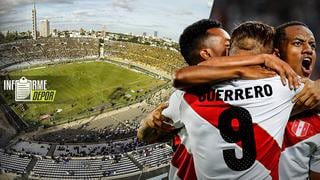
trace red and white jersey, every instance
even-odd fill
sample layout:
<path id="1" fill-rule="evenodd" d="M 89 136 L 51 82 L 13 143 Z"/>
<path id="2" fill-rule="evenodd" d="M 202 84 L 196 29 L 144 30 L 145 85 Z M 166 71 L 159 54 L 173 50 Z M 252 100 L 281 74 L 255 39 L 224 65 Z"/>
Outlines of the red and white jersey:
<path id="1" fill-rule="evenodd" d="M 293 106 L 291 100 L 298 91 L 291 91 L 287 86 L 283 86 L 278 76 L 276 77 L 258 80 L 235 80 L 211 87 L 186 92 L 178 91 L 174 92 L 169 101 L 169 107 L 163 111 L 163 115 L 172 119 L 176 127 L 185 127 L 186 149 L 193 159 L 196 176 L 199 179 L 278 179 L 279 168 L 278 168 L 285 127 Z"/>
<path id="2" fill-rule="evenodd" d="M 171 161 L 171 164 L 168 177 L 170 178 L 168 179 L 187 180 L 191 179 L 195 180 L 196 178 L 193 159 L 190 148 L 189 138 L 183 123 L 179 118 L 179 113 L 175 114 L 168 111 L 178 112 L 180 107 L 180 105 L 176 104 L 176 106 L 171 106 L 163 111 L 164 114 L 169 113 L 172 115 L 171 117 L 174 122 L 175 127 L 180 129 L 178 133 L 174 138 L 173 140 L 173 144 L 174 154 Z M 183 97 L 184 91 L 177 90 L 176 92 L 172 94 L 170 98 L 170 102 L 182 102 L 180 101 Z"/>
<path id="3" fill-rule="evenodd" d="M 283 152 L 281 153 L 280 164 L 280 178 L 284 180 L 293 180 L 308 179 L 309 175 L 309 170 L 320 173 L 320 114 L 314 113 L 310 113 L 308 114 L 304 114 L 301 116 L 291 120 L 288 123 L 285 132 L 283 148 Z"/>
<path id="4" fill-rule="evenodd" d="M 187 180 L 191 179 L 195 180 L 196 178 L 194 164 L 192 155 L 190 151 L 190 146 L 185 128 L 182 128 L 179 132 L 174 139 L 174 154 L 171 161 L 171 164 L 168 177 L 170 178 L 168 179 L 178 179 Z"/>

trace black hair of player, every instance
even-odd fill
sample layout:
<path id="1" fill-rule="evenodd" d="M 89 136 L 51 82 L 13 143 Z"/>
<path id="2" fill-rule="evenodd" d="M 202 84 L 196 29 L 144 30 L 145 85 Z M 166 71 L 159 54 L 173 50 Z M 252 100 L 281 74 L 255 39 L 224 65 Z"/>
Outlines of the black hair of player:
<path id="1" fill-rule="evenodd" d="M 190 25 L 186 28 L 184 30 L 179 39 L 180 51 L 186 62 L 190 65 L 195 65 L 199 63 L 200 61 L 200 57 L 199 50 L 202 46 L 202 42 L 209 36 L 208 30 L 212 28 L 222 28 L 222 27 L 221 23 L 215 20 L 207 19 L 202 19 Z"/>
<path id="2" fill-rule="evenodd" d="M 305 24 L 299 21 L 291 21 L 280 25 L 275 28 L 276 32 L 275 37 L 274 43 L 275 41 L 275 46 L 276 48 L 280 48 L 280 47 L 282 43 L 286 38 L 286 35 L 285 30 L 287 27 L 296 26 L 303 26 L 309 29 L 309 27 Z"/>

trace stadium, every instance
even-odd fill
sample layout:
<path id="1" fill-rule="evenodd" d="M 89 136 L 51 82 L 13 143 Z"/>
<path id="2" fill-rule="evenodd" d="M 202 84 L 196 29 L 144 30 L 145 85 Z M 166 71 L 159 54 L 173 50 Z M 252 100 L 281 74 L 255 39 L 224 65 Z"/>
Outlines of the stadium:
<path id="1" fill-rule="evenodd" d="M 166 100 L 171 92 L 170 74 L 176 69 L 185 65 L 178 51 L 165 44 L 159 45 L 151 45 L 156 40 L 144 37 L 144 41 L 150 41 L 150 45 L 115 40 L 92 38 L 56 38 L 52 37 L 33 40 L 21 40 L 1 45 L 1 80 L 17 80 L 23 76 L 32 80 L 47 79 L 47 89 L 56 89 L 56 96 L 54 102 L 48 103 L 19 103 L 14 101 L 14 91 L 2 91 L 1 102 L 2 117 L 1 128 L 2 146 L 1 153 L 1 169 L 3 177 L 23 177 L 35 179 L 47 178 L 51 179 L 86 179 L 90 178 L 143 179 L 154 177 L 163 178 L 167 176 L 168 168 L 172 153 L 171 147 L 165 143 L 149 144 L 137 141 L 136 133 L 140 120 L 159 103 Z"/>
<path id="2" fill-rule="evenodd" d="M 185 147 L 177 150 L 174 143 L 166 142 L 150 144 L 139 141 L 136 136 L 140 121 L 160 103 L 166 101 L 173 92 L 171 81 L 173 72 L 186 65 L 179 51 L 179 45 L 173 39 L 177 40 L 184 28 L 192 23 L 208 16 L 211 8 L 209 19 L 218 19 L 226 31 L 231 33 L 235 26 L 245 21 L 251 20 L 265 22 L 275 27 L 282 23 L 297 20 L 307 24 L 319 40 L 320 33 L 316 19 L 319 15 L 320 2 L 313 0 L 308 1 L 294 0 L 289 4 L 285 1 L 266 0 L 252 1 L 238 1 L 234 0 L 220 1 L 205 0 L 201 1 L 130 1 L 123 0 L 109 1 L 39 1 L 40 14 L 36 14 L 35 1 L 16 1 L 0 2 L 0 78 L 1 82 L 0 95 L 0 179 L 160 179 L 168 179 L 174 175 L 169 173 L 169 164 L 176 168 L 177 179 L 202 179 L 194 170 L 192 156 Z M 40 87 L 27 96 L 16 91 L 19 82 L 26 79 L 30 81 L 29 87 Z M 232 174 L 239 171 L 242 165 L 234 165 L 235 169 L 227 168 L 227 173 L 219 171 L 215 177 L 229 177 L 216 179 L 238 179 Z M 262 154 L 267 161 L 274 159 L 277 154 L 262 147 Z M 43 98 L 37 99 L 34 94 L 44 92 L 54 93 L 49 101 Z M 319 79 L 320 71 L 319 59 L 315 65 L 311 79 Z M 216 157 L 221 157 L 211 148 L 202 148 L 210 153 L 203 158 L 208 161 L 212 154 Z M 306 172 L 294 174 L 298 176 L 312 173 L 311 163 L 304 163 Z M 207 167 L 214 167 L 228 163 L 224 158 L 223 163 L 211 160 Z M 294 170 L 292 162 L 298 160 L 298 156 L 293 154 L 293 160 L 285 167 Z M 302 122 L 290 124 L 297 129 L 303 127 Z M 276 169 L 278 165 L 268 163 L 267 170 Z M 261 171 L 256 175 L 242 177 L 255 177 L 247 179 L 265 179 L 258 176 Z M 37 16 L 42 24 L 37 30 Z M 211 138 L 202 144 L 210 145 L 211 140 L 216 138 Z M 180 162 L 176 163 L 173 157 L 179 157 Z M 319 143 L 319 132 L 314 140 Z M 231 132 L 241 132 L 237 127 Z M 52 24 L 50 33 L 48 18 Z M 22 19 L 27 13 L 32 16 Z M 308 146 L 316 150 L 311 142 Z M 21 101 L 22 96 L 29 101 Z M 200 140 L 208 138 L 201 135 Z M 302 150 L 309 150 L 306 145 Z"/>

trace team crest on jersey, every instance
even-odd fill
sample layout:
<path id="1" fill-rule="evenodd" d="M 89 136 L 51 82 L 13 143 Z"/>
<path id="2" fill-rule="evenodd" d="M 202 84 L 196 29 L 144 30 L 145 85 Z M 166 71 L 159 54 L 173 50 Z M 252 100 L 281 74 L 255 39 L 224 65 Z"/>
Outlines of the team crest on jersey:
<path id="1" fill-rule="evenodd" d="M 300 120 L 298 120 L 294 121 L 294 122 L 291 129 L 294 134 L 298 137 L 302 137 L 307 135 L 309 127 L 310 127 L 310 124 L 304 121 Z"/>

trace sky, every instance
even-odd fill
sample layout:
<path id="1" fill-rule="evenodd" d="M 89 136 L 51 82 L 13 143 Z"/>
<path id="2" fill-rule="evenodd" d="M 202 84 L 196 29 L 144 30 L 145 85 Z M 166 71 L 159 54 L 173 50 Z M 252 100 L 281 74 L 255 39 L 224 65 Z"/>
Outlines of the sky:
<path id="1" fill-rule="evenodd" d="M 36 5 L 38 28 L 39 26 L 39 21 L 43 19 L 48 19 L 50 23 L 50 29 L 67 30 L 79 30 L 81 27 L 87 30 L 103 30 L 104 26 L 107 31 L 113 32 L 141 34 L 146 31 L 148 35 L 153 35 L 154 31 L 158 31 L 158 36 L 170 38 L 177 41 L 184 28 L 194 22 L 201 19 L 210 17 L 209 16 L 213 0 L 35 0 Z M 32 16 L 33 0 L 0 0 L 0 31 L 4 32 L 11 31 L 24 31 L 31 30 L 32 26 Z"/>

